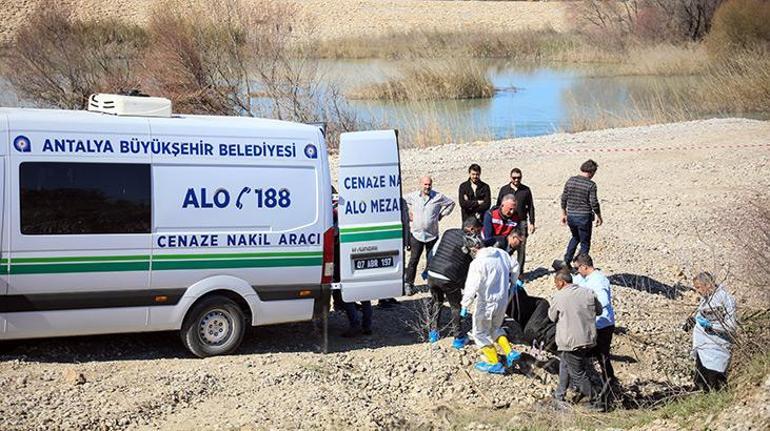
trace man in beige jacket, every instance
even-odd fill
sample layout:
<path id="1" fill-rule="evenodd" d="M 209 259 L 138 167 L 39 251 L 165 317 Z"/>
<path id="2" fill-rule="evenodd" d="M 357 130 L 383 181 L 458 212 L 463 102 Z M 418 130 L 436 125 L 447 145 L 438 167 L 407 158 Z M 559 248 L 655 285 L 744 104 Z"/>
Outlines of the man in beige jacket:
<path id="1" fill-rule="evenodd" d="M 593 367 L 591 360 L 593 348 L 596 344 L 596 333 L 595 318 L 602 313 L 602 307 L 592 290 L 573 284 L 572 276 L 568 270 L 560 270 L 555 274 L 554 283 L 557 291 L 553 298 L 548 314 L 550 320 L 556 323 L 556 334 L 555 339 L 560 356 L 560 363 L 559 384 L 554 394 L 558 404 L 562 403 L 567 390 L 571 383 L 579 390 L 581 394 L 589 398 L 591 410 L 605 410 L 599 399 L 600 390 L 594 387 L 590 377 Z"/>

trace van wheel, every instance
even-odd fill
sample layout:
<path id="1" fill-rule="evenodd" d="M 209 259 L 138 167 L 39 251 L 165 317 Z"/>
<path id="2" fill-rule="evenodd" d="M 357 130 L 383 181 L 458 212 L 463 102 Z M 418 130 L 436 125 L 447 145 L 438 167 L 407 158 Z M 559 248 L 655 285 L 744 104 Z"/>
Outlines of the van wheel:
<path id="1" fill-rule="evenodd" d="M 235 351 L 241 343 L 245 333 L 245 315 L 238 305 L 229 298 L 222 296 L 213 296 L 203 300 L 197 304 L 188 312 L 181 329 L 181 334 L 182 341 L 186 348 L 195 355 L 202 358 L 212 356 L 229 354 Z"/>

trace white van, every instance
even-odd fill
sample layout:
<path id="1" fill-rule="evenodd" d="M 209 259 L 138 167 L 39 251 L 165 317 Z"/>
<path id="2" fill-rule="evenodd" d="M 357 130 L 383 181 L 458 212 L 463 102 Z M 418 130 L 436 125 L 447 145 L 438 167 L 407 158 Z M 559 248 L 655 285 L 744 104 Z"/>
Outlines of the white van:
<path id="1" fill-rule="evenodd" d="M 180 330 L 184 345 L 200 357 L 233 352 L 242 341 L 246 324 L 259 325 L 308 320 L 327 306 L 331 288 L 340 288 L 346 301 L 394 297 L 402 294 L 403 251 L 400 212 L 400 174 L 396 131 L 359 132 L 342 134 L 339 155 L 339 220 L 340 262 L 334 262 L 335 225 L 333 221 L 330 171 L 323 133 L 317 126 L 254 118 L 175 115 L 153 108 L 168 103 L 165 99 L 94 95 L 90 109 L 103 112 L 0 108 L 0 340 L 147 331 Z M 335 263 L 340 266 L 340 283 L 332 283 Z"/>

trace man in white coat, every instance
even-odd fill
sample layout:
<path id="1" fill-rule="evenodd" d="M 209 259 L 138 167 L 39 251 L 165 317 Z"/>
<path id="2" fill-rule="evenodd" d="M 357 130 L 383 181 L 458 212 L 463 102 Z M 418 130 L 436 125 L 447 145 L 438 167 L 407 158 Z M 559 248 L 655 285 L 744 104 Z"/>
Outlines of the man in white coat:
<path id="1" fill-rule="evenodd" d="M 734 299 L 723 286 L 717 284 L 713 276 L 707 272 L 702 272 L 694 277 L 693 282 L 695 290 L 702 297 L 694 317 L 689 318 L 685 329 L 693 329 L 693 347 L 692 354 L 696 362 L 695 379 L 695 384 L 697 388 L 704 391 L 717 390 L 724 386 L 727 380 L 727 371 L 731 357 L 731 351 L 737 325 L 736 318 L 736 304 Z"/>
<path id="2" fill-rule="evenodd" d="M 478 370 L 494 374 L 504 374 L 506 366 L 511 366 L 520 357 L 520 353 L 513 350 L 502 327 L 504 320 L 512 283 L 517 280 L 519 271 L 518 262 L 502 249 L 488 247 L 477 250 L 469 268 L 461 304 L 462 308 L 461 315 L 466 315 L 475 298 L 475 306 L 473 310 L 472 329 L 471 333 L 475 343 L 480 349 L 484 359 L 475 365 Z M 516 250 L 523 238 L 517 231 L 506 237 L 511 250 Z M 499 345 L 505 356 L 505 366 L 499 360 L 495 344 Z"/>

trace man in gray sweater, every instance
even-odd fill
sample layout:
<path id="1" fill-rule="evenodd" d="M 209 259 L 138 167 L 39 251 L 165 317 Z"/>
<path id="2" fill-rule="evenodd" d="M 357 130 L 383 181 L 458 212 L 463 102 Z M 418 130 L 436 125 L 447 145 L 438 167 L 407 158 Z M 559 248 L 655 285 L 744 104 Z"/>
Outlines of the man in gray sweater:
<path id="1" fill-rule="evenodd" d="M 599 399 L 600 389 L 593 386 L 590 375 L 593 371 L 592 359 L 592 350 L 596 343 L 596 332 L 595 317 L 602 314 L 602 307 L 592 290 L 574 284 L 569 270 L 564 269 L 557 272 L 554 278 L 554 283 L 557 291 L 553 298 L 548 314 L 549 319 L 556 323 L 556 334 L 555 339 L 560 356 L 559 384 L 554 394 L 557 402 L 563 402 L 567 389 L 571 383 L 579 390 L 581 394 L 589 398 L 591 410 L 605 410 Z"/>
<path id="2" fill-rule="evenodd" d="M 566 250 L 564 258 L 564 264 L 569 266 L 579 245 L 580 253 L 588 254 L 590 250 L 593 224 L 595 218 L 597 227 L 603 223 L 597 193 L 596 183 L 592 180 L 598 168 L 597 163 L 589 159 L 580 166 L 580 174 L 569 178 L 565 184 L 561 199 L 562 214 L 560 223 L 569 227 L 571 234 L 571 238 Z"/>

